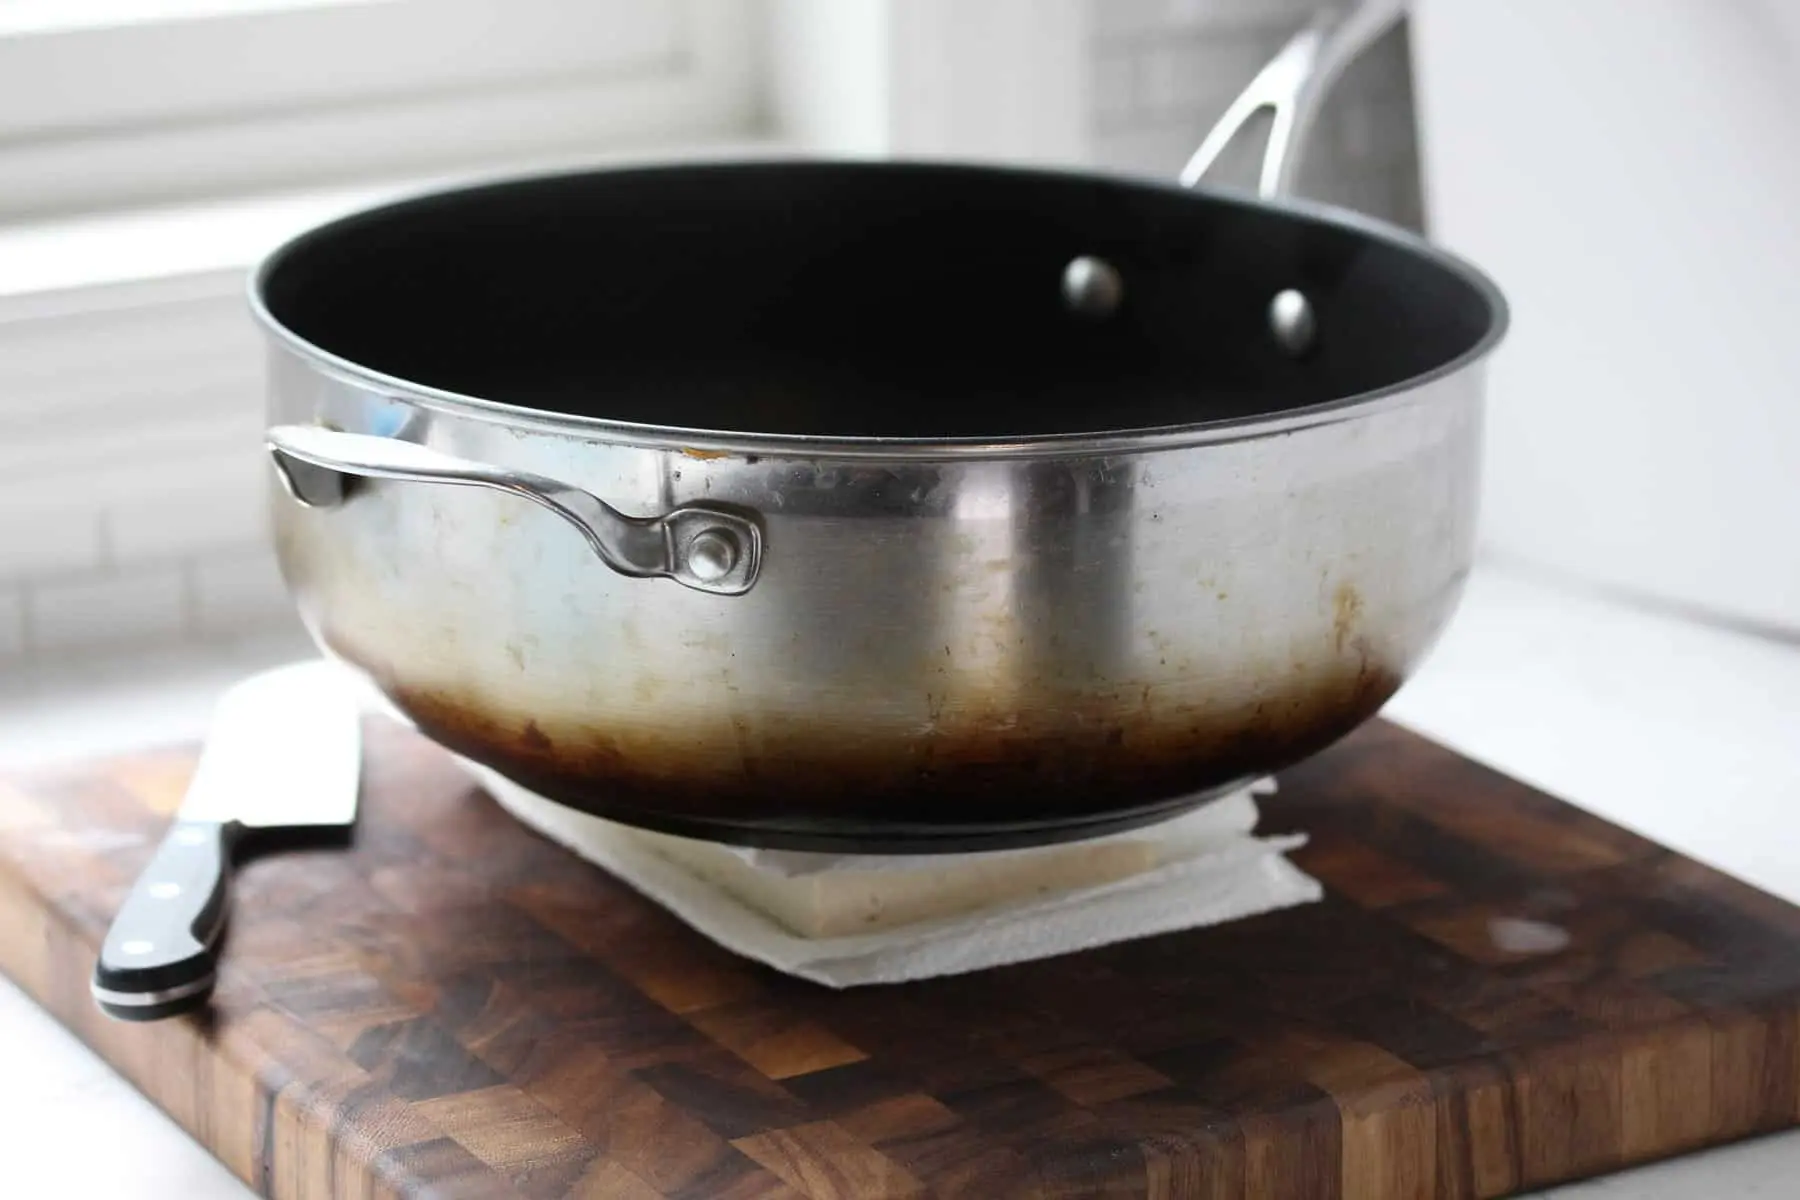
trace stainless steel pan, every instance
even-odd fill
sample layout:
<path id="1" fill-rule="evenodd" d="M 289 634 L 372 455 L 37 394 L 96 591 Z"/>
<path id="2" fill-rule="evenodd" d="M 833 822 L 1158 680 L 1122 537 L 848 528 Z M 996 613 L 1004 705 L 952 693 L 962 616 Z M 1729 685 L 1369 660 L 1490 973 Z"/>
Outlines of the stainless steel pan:
<path id="1" fill-rule="evenodd" d="M 1359 217 L 1275 198 L 1323 81 L 1394 14 L 1370 9 L 1309 27 L 1260 78 L 1190 165 L 1189 184 L 1255 108 L 1276 110 L 1260 197 L 1078 173 L 919 163 L 740 163 L 652 167 L 509 179 L 393 203 L 313 230 L 277 251 L 255 275 L 254 302 L 270 342 L 269 443 L 287 488 L 273 499 L 280 560 L 305 622 L 323 648 L 363 670 L 407 717 L 440 742 L 566 804 L 648 826 L 769 845 L 936 849 L 1075 836 L 1150 816 L 1317 751 L 1373 714 L 1409 673 L 1452 614 L 1470 559 L 1484 362 L 1506 323 L 1502 297 L 1480 273 L 1407 234 Z"/>

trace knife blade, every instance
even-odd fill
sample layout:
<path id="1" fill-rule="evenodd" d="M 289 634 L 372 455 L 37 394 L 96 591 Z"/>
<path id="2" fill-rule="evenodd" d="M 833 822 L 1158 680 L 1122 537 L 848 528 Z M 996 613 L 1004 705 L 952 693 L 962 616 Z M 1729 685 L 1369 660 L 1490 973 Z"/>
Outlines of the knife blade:
<path id="1" fill-rule="evenodd" d="M 217 704 L 197 768 L 170 827 L 114 919 L 98 955 L 90 991 L 101 1009 L 115 1019 L 154 1021 L 199 1007 L 209 999 L 216 975 L 215 950 L 228 913 L 228 890 L 234 854 L 245 848 L 272 849 L 279 834 L 347 832 L 355 820 L 361 770 L 361 710 L 351 684 L 334 663 L 309 662 L 266 671 L 232 686 Z"/>

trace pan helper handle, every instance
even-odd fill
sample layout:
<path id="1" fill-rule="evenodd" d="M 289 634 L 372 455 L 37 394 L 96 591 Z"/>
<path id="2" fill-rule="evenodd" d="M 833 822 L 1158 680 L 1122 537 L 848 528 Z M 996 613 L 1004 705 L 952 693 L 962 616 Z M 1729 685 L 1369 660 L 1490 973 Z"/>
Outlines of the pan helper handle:
<path id="1" fill-rule="evenodd" d="M 311 426 L 283 425 L 269 429 L 265 440 L 283 484 L 294 501 L 310 507 L 326 507 L 342 502 L 342 490 L 310 488 L 293 467 L 297 463 L 345 475 L 376 479 L 483 487 L 526 498 L 557 514 L 579 531 L 602 561 L 620 574 L 636 577 L 668 577 L 698 591 L 722 595 L 741 595 L 753 586 L 762 565 L 762 532 L 747 515 L 710 505 L 686 504 L 658 517 L 628 517 L 585 490 L 546 477 L 460 458 L 413 442 Z"/>
<path id="2" fill-rule="evenodd" d="M 1269 109 L 1272 117 L 1262 160 L 1257 192 L 1265 200 L 1292 194 L 1300 162 L 1300 149 L 1324 97 L 1350 63 L 1405 16 L 1408 0 L 1362 0 L 1320 12 L 1282 48 L 1225 111 L 1179 174 L 1181 185 L 1191 187 L 1203 180 L 1227 146 L 1261 110 Z"/>

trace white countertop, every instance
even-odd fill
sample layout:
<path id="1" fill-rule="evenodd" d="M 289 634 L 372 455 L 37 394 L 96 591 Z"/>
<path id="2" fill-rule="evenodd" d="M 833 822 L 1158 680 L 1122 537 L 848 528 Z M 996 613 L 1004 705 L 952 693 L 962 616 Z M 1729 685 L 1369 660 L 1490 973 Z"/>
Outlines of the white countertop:
<path id="1" fill-rule="evenodd" d="M 1777 894 L 1800 903 L 1800 645 L 1785 645 L 1642 613 L 1489 567 L 1477 573 L 1454 625 L 1419 676 L 1389 706 L 1388 715 L 1498 768 Z M 11 1196 L 108 1196 L 148 1200 L 239 1200 L 250 1193 L 183 1132 L 5 981 L 0 980 L 0 1043 L 6 1046 L 0 1117 L 7 1151 L 0 1158 L 0 1194 Z M 0 686 L 0 765 L 91 754 L 200 734 L 219 690 L 245 671 L 306 655 L 301 642 L 287 638 L 39 675 L 17 673 Z M 1708 1200 L 1790 1196 L 1800 1169 L 1800 1132 L 1766 1138 L 1543 1193 L 1561 1200 Z"/>

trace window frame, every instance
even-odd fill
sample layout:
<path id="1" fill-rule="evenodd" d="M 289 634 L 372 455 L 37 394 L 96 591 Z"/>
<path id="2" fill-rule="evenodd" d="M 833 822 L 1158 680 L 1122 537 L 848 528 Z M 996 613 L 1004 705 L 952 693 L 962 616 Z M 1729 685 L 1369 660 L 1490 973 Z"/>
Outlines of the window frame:
<path id="1" fill-rule="evenodd" d="M 0 221 L 242 192 L 322 185 L 344 180 L 503 164 L 607 148 L 752 134 L 763 122 L 763 5 L 755 0 L 243 0 L 163 0 L 149 18 L 102 20 L 126 0 L 0 0 Z"/>

